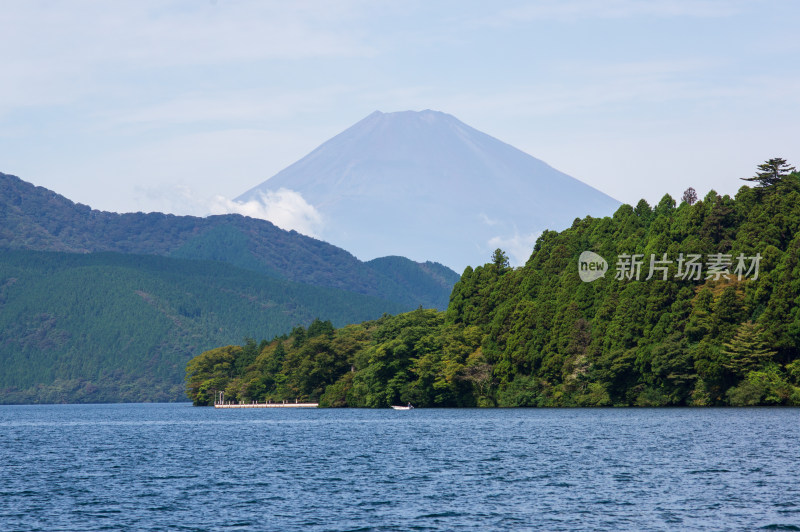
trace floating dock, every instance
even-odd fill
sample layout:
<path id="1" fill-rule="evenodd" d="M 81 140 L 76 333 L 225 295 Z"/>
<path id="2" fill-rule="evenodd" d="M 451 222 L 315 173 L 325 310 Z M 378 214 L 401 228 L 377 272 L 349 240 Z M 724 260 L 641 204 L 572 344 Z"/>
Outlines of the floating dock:
<path id="1" fill-rule="evenodd" d="M 213 405 L 216 408 L 316 408 L 320 405 L 317 403 L 242 403 L 244 404 L 236 403 L 218 403 Z"/>

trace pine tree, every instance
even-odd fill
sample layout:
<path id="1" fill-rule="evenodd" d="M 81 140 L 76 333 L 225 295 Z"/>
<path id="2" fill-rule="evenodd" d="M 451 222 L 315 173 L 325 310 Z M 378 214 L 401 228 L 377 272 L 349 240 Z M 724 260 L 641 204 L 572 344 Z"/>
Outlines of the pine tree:
<path id="1" fill-rule="evenodd" d="M 502 271 L 509 268 L 509 260 L 505 252 L 502 249 L 498 248 L 493 252 L 492 259 L 492 263 L 496 266 L 498 270 Z"/>
<path id="2" fill-rule="evenodd" d="M 741 324 L 732 340 L 724 344 L 723 353 L 727 360 L 723 363 L 724 367 L 736 375 L 744 376 L 747 372 L 762 366 L 774 356 L 775 352 L 770 350 L 762 339 L 760 326 L 751 321 L 746 321 Z"/>
<path id="3" fill-rule="evenodd" d="M 783 158 L 773 158 L 758 166 L 758 171 L 754 177 L 741 179 L 746 181 L 757 182 L 759 187 L 764 188 L 772 186 L 780 182 L 786 176 L 791 173 L 796 171 L 796 167 L 790 166 Z"/>
<path id="4" fill-rule="evenodd" d="M 275 349 L 272 356 L 277 361 L 281 362 L 285 359 L 286 351 L 283 342 L 279 340 Z"/>

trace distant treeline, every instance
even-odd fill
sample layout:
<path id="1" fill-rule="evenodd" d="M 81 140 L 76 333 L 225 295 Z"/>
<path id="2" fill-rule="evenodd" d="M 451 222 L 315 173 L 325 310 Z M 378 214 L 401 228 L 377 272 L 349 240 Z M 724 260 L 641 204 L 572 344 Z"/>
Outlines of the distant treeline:
<path id="1" fill-rule="evenodd" d="M 466 270 L 453 290 L 447 311 L 420 310 L 336 329 L 321 320 L 270 341 L 211 349 L 192 359 L 187 367 L 188 394 L 196 406 L 211 404 L 215 391 L 225 391 L 226 400 L 318 400 L 325 406 L 382 407 L 410 402 L 419 406 L 537 406 L 800 405 L 800 174 L 775 171 L 773 178 L 760 179 L 757 188 L 742 187 L 734 199 L 711 191 L 700 201 L 690 189 L 679 205 L 668 195 L 652 208 L 644 199 L 635 206 L 623 205 L 612 217 L 576 219 L 569 230 L 541 234 L 526 266 L 512 270 L 499 249 L 490 264 Z M 591 283 L 580 280 L 577 259 L 586 250 L 607 259 L 609 272 Z M 703 263 L 700 279 L 684 273 L 689 259 Z M 629 268 L 632 259 L 643 261 L 638 279 Z M 651 256 L 657 268 L 650 279 Z M 749 272 L 738 269 L 740 256 Z M 758 256 L 758 276 L 751 267 Z"/>

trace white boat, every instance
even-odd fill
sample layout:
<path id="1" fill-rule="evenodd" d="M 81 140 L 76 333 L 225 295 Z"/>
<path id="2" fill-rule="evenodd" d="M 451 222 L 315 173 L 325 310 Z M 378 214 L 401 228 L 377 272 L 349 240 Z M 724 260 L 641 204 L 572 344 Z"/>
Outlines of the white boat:
<path id="1" fill-rule="evenodd" d="M 413 406 L 409 404 L 408 406 L 398 406 L 392 405 L 391 408 L 395 410 L 410 410 L 414 408 Z"/>

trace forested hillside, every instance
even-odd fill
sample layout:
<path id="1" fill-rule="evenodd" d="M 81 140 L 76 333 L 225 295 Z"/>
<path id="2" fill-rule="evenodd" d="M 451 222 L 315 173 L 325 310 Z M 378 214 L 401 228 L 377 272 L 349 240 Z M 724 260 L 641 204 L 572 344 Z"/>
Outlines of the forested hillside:
<path id="1" fill-rule="evenodd" d="M 175 401 L 185 398 L 183 380 L 185 365 L 192 355 L 216 345 L 242 341 L 246 337 L 272 337 L 323 315 L 339 326 L 402 310 L 403 305 L 351 292 L 296 283 L 215 262 L 112 253 L 76 254 L 3 249 L 0 253 L 0 403 L 65 402 Z"/>
<path id="2" fill-rule="evenodd" d="M 764 164 L 755 179 L 757 187 L 742 187 L 734 199 L 711 191 L 700 201 L 689 190 L 680 204 L 667 195 L 654 207 L 641 200 L 636 206 L 623 205 L 612 217 L 577 219 L 565 232 L 545 232 L 538 240 L 529 261 L 521 268 L 511 269 L 498 249 L 491 263 L 466 271 L 454 288 L 447 312 L 420 310 L 334 330 L 322 322 L 274 340 L 212 349 L 193 359 L 187 367 L 188 394 L 196 405 L 212 402 L 214 390 L 225 390 L 227 400 L 320 400 L 323 405 L 380 407 L 409 401 L 419 406 L 800 405 L 800 173 L 787 174 L 786 166 Z M 582 281 L 578 260 L 586 250 L 607 261 L 608 271 L 591 282 Z"/>
<path id="3" fill-rule="evenodd" d="M 417 263 L 402 257 L 375 260 L 368 263 L 362 262 L 346 251 L 322 241 L 278 228 L 269 222 L 236 215 L 212 216 L 204 218 L 153 213 L 133 213 L 119 214 L 94 210 L 41 187 L 36 187 L 14 176 L 0 173 L 0 249 L 20 249 L 84 253 L 108 251 L 123 253 L 160 255 L 188 259 L 219 261 L 287 280 L 350 291 L 402 304 L 407 310 L 420 306 L 444 309 L 458 274 L 436 262 Z M 410 277 L 414 278 L 413 284 L 405 281 Z"/>

